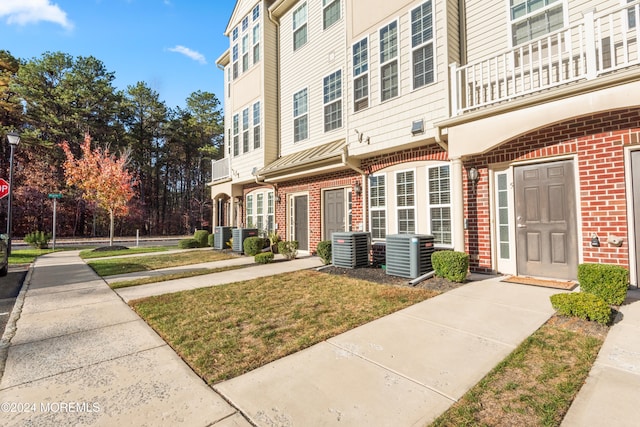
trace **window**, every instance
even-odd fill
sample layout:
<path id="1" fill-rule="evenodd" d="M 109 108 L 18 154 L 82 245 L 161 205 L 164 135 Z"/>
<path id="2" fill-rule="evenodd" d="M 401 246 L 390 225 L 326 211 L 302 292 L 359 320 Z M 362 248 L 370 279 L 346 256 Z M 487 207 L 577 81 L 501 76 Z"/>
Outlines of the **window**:
<path id="1" fill-rule="evenodd" d="M 628 29 L 632 29 L 636 27 L 636 13 L 637 13 L 639 9 L 639 5 L 634 5 L 636 6 L 630 7 L 627 11 L 627 21 Z M 636 0 L 627 0 L 627 4 L 632 2 Z"/>
<path id="2" fill-rule="evenodd" d="M 249 52 L 248 48 L 249 42 L 249 37 L 248 35 L 244 35 L 242 39 L 242 72 L 246 72 L 248 70 L 249 66 Z"/>
<path id="3" fill-rule="evenodd" d="M 233 72 L 233 78 L 235 79 L 237 78 L 239 73 L 238 64 L 238 59 L 239 55 L 238 46 L 236 43 L 232 48 L 232 52 Z"/>
<path id="4" fill-rule="evenodd" d="M 274 218 L 275 218 L 274 214 L 275 210 L 274 203 L 275 198 L 274 197 L 274 192 L 268 192 L 267 195 L 267 231 L 270 232 L 274 230 L 274 222 L 275 224 Z"/>
<path id="5" fill-rule="evenodd" d="M 237 27 L 233 29 L 232 34 L 232 40 L 235 41 L 236 41 L 239 35 L 239 28 Z"/>
<path id="6" fill-rule="evenodd" d="M 371 217 L 370 224 L 371 234 L 373 239 L 384 239 L 386 236 L 386 207 L 385 184 L 385 175 L 380 175 L 376 176 L 370 176 L 369 180 L 370 194 L 370 213 Z"/>
<path id="7" fill-rule="evenodd" d="M 510 259 L 510 247 L 509 224 L 508 182 L 508 178 L 506 173 L 502 172 L 503 173 L 496 173 L 496 191 L 497 205 L 496 210 L 498 234 L 497 238 L 498 242 L 498 254 L 501 259 Z"/>
<path id="8" fill-rule="evenodd" d="M 353 45 L 353 52 L 354 104 L 354 111 L 357 112 L 369 106 L 369 90 L 368 55 L 368 39 L 366 38 Z"/>
<path id="9" fill-rule="evenodd" d="M 253 21 L 256 21 L 260 16 L 260 4 L 256 5 L 252 12 L 252 17 Z"/>
<path id="10" fill-rule="evenodd" d="M 563 8 L 564 0 L 510 0 L 510 15 L 512 38 L 512 42 L 514 46 L 524 43 L 544 35 L 560 29 L 564 27 Z"/>
<path id="11" fill-rule="evenodd" d="M 412 10 L 411 15 L 412 47 L 413 87 L 415 89 L 422 87 L 434 81 L 434 57 L 433 34 L 433 24 L 432 1 L 427 1 L 420 6 Z"/>
<path id="12" fill-rule="evenodd" d="M 249 228 L 254 228 L 253 203 L 253 195 L 247 195 L 246 198 L 246 210 L 245 208 L 246 216 L 246 227 Z"/>
<path id="13" fill-rule="evenodd" d="M 341 13 L 341 7 L 340 0 L 323 0 L 323 29 L 326 29 L 332 25 L 340 19 Z"/>
<path id="14" fill-rule="evenodd" d="M 341 70 L 339 70 L 324 78 L 323 82 L 324 102 L 324 131 L 327 132 L 342 127 L 342 89 Z"/>
<path id="15" fill-rule="evenodd" d="M 253 63 L 256 64 L 260 59 L 260 26 L 261 25 L 257 24 L 253 27 Z"/>
<path id="16" fill-rule="evenodd" d="M 234 156 L 238 156 L 239 154 L 239 116 L 240 115 L 236 114 L 233 117 L 233 150 Z"/>
<path id="17" fill-rule="evenodd" d="M 398 40 L 397 35 L 398 25 L 396 20 L 380 30 L 380 38 L 381 90 L 381 100 L 385 101 L 394 97 L 398 96 Z"/>
<path id="18" fill-rule="evenodd" d="M 352 190 L 348 188 L 347 193 L 347 231 L 351 232 L 353 229 L 352 222 L 353 224 L 353 203 Z"/>
<path id="19" fill-rule="evenodd" d="M 242 115 L 242 120 L 243 140 L 243 152 L 245 153 L 249 151 L 249 109 L 247 108 L 243 110 Z"/>
<path id="20" fill-rule="evenodd" d="M 264 193 L 258 193 L 256 196 L 256 205 L 257 203 L 256 210 L 256 227 L 259 231 L 264 229 Z"/>
<path id="21" fill-rule="evenodd" d="M 253 106 L 253 133 L 254 149 L 260 148 L 261 144 L 261 115 L 260 102 L 256 102 Z"/>
<path id="22" fill-rule="evenodd" d="M 396 172 L 396 194 L 397 210 L 398 232 L 400 234 L 408 234 L 415 233 L 415 192 L 414 171 Z"/>
<path id="23" fill-rule="evenodd" d="M 227 67 L 227 98 L 230 98 L 231 96 L 231 88 L 232 76 L 231 71 L 232 73 L 231 67 Z"/>
<path id="24" fill-rule="evenodd" d="M 442 166 L 432 167 L 428 168 L 428 195 L 431 233 L 434 237 L 434 243 L 442 245 L 452 245 L 451 197 L 450 176 L 450 169 L 447 164 Z"/>
<path id="25" fill-rule="evenodd" d="M 248 17 L 245 17 L 242 21 L 242 31 L 244 32 L 248 29 L 249 21 Z"/>
<path id="26" fill-rule="evenodd" d="M 294 51 L 306 44 L 307 40 L 307 4 L 305 3 L 295 11 L 293 15 L 293 45 Z"/>
<path id="27" fill-rule="evenodd" d="M 307 89 L 303 89 L 294 95 L 293 104 L 294 128 L 294 142 L 300 141 L 308 138 L 308 114 Z"/>

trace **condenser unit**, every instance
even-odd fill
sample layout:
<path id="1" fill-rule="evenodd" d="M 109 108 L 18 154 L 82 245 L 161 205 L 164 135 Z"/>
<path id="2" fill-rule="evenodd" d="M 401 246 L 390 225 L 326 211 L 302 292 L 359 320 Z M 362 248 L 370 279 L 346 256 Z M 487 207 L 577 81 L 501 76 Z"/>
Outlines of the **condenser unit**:
<path id="1" fill-rule="evenodd" d="M 243 247 L 243 243 L 246 238 L 258 236 L 258 229 L 252 228 L 233 228 L 232 231 L 232 239 L 233 237 L 232 250 L 233 252 L 244 253 Z"/>
<path id="2" fill-rule="evenodd" d="M 374 242 L 372 245 L 372 265 L 375 267 L 380 267 L 386 263 L 386 242 Z"/>
<path id="3" fill-rule="evenodd" d="M 391 275 L 409 278 L 416 278 L 432 271 L 431 256 L 434 251 L 434 237 L 429 235 L 400 234 L 396 235 L 390 235 L 386 237 L 386 274 Z"/>
<path id="4" fill-rule="evenodd" d="M 222 226 L 218 226 L 214 228 L 214 246 L 213 244 L 214 249 L 222 250 L 227 248 L 226 244 L 232 237 L 232 231 L 235 227 Z"/>
<path id="5" fill-rule="evenodd" d="M 370 233 L 360 232 L 334 232 L 332 235 L 332 261 L 334 266 L 348 268 L 366 267 L 369 265 L 370 237 Z"/>

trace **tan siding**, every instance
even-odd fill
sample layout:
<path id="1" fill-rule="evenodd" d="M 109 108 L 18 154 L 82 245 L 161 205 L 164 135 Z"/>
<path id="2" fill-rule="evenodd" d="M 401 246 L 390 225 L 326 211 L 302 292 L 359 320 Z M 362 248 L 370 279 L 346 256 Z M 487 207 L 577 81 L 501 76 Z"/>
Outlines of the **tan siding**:
<path id="1" fill-rule="evenodd" d="M 460 55 L 460 44 L 459 21 L 459 13 L 458 0 L 447 0 L 446 7 L 447 25 L 446 23 L 447 31 L 448 52 L 446 61 L 447 65 L 454 62 L 460 63 L 461 60 Z M 440 37 L 445 37 L 441 33 Z"/>
<path id="2" fill-rule="evenodd" d="M 279 142 L 278 137 L 278 86 L 277 63 L 277 42 L 276 25 L 267 19 L 264 24 L 263 58 L 264 74 L 264 103 L 263 114 L 264 152 L 264 165 L 268 164 L 276 159 L 278 154 L 278 146 Z"/>
<path id="3" fill-rule="evenodd" d="M 491 56 L 509 47 L 509 31 L 507 0 L 493 1 L 489 2 L 485 0 L 467 0 L 466 5 L 467 62 L 473 62 L 484 57 Z"/>

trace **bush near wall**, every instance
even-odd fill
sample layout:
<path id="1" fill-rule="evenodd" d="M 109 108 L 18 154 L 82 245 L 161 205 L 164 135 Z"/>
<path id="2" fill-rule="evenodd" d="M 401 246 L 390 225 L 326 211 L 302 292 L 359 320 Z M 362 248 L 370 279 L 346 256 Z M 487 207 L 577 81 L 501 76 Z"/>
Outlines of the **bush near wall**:
<path id="1" fill-rule="evenodd" d="M 463 252 L 447 250 L 433 252 L 431 260 L 433 268 L 436 276 L 448 279 L 454 282 L 462 283 L 466 278 L 469 266 L 469 255 Z"/>
<path id="2" fill-rule="evenodd" d="M 595 321 L 601 324 L 606 325 L 611 320 L 611 307 L 600 297 L 591 293 L 581 292 L 576 293 L 571 293 L 555 294 L 550 297 L 553 308 L 561 314 L 569 316 L 575 316 L 586 320 Z"/>
<path id="3" fill-rule="evenodd" d="M 295 259 L 297 255 L 298 241 L 280 241 L 278 244 L 278 252 L 282 255 L 289 260 Z"/>
<path id="4" fill-rule="evenodd" d="M 209 233 L 207 230 L 196 230 L 193 239 L 198 242 L 198 247 L 207 247 L 208 243 Z"/>
<path id="5" fill-rule="evenodd" d="M 255 256 L 261 252 L 265 245 L 265 239 L 261 237 L 253 236 L 255 237 L 248 237 L 243 241 L 243 245 L 244 253 L 249 256 Z"/>
<path id="6" fill-rule="evenodd" d="M 181 249 L 188 249 L 199 248 L 199 242 L 196 240 L 192 238 L 187 238 L 189 239 L 184 239 L 179 241 L 177 246 Z"/>
<path id="7" fill-rule="evenodd" d="M 605 264 L 585 263 L 578 266 L 578 279 L 581 291 L 596 295 L 600 297 L 607 303 L 613 305 L 620 305 L 624 302 L 627 292 L 629 280 L 629 272 L 624 268 L 617 265 Z"/>
<path id="8" fill-rule="evenodd" d="M 329 239 L 324 241 L 320 241 L 317 246 L 317 253 L 323 262 L 324 266 L 332 263 L 332 243 Z"/>

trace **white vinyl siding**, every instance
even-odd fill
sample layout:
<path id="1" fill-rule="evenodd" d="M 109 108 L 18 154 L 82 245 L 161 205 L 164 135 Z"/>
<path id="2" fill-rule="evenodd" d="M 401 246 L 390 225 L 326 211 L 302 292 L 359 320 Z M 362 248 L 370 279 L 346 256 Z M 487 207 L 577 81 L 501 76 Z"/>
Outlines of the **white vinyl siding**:
<path id="1" fill-rule="evenodd" d="M 306 88 L 294 94 L 293 101 L 294 133 L 294 143 L 308 138 L 308 99 L 307 90 Z"/>
<path id="2" fill-rule="evenodd" d="M 328 132 L 342 127 L 342 73 L 340 69 L 323 79 L 324 121 L 324 131 Z"/>
<path id="3" fill-rule="evenodd" d="M 340 0 L 323 0 L 323 29 L 327 29 L 340 19 L 341 15 L 341 4 Z"/>
<path id="4" fill-rule="evenodd" d="M 380 43 L 380 76 L 381 100 L 386 101 L 399 95 L 399 75 L 398 44 L 398 21 L 394 21 L 379 30 Z"/>
<path id="5" fill-rule="evenodd" d="M 375 175 L 369 177 L 370 195 L 370 228 L 372 239 L 384 239 L 386 236 L 386 200 L 385 175 Z"/>
<path id="6" fill-rule="evenodd" d="M 411 36 L 413 79 L 413 88 L 416 89 L 434 82 L 434 69 L 435 65 L 434 52 L 434 45 L 433 41 L 434 37 L 434 23 L 432 7 L 432 1 L 428 1 L 411 11 Z"/>
<path id="7" fill-rule="evenodd" d="M 353 45 L 352 51 L 353 53 L 353 71 L 354 103 L 354 112 L 357 112 L 368 107 L 369 105 L 369 78 L 368 39 L 365 38 Z"/>
<path id="8" fill-rule="evenodd" d="M 564 16 L 565 0 L 510 0 L 510 14 L 512 41 L 513 46 L 527 42 L 564 27 Z"/>
<path id="9" fill-rule="evenodd" d="M 434 244 L 448 246 L 452 245 L 452 219 L 451 214 L 452 210 L 451 201 L 450 169 L 449 165 L 433 167 L 427 168 L 428 186 L 427 184 L 428 193 L 430 228 L 430 232 L 434 237 Z"/>
<path id="10" fill-rule="evenodd" d="M 294 12 L 293 17 L 293 49 L 294 51 L 298 49 L 307 43 L 307 4 L 305 3 Z"/>
<path id="11" fill-rule="evenodd" d="M 415 233 L 416 229 L 415 202 L 415 171 L 403 171 L 395 173 L 396 179 L 396 196 L 397 228 L 399 234 L 410 234 Z"/>

